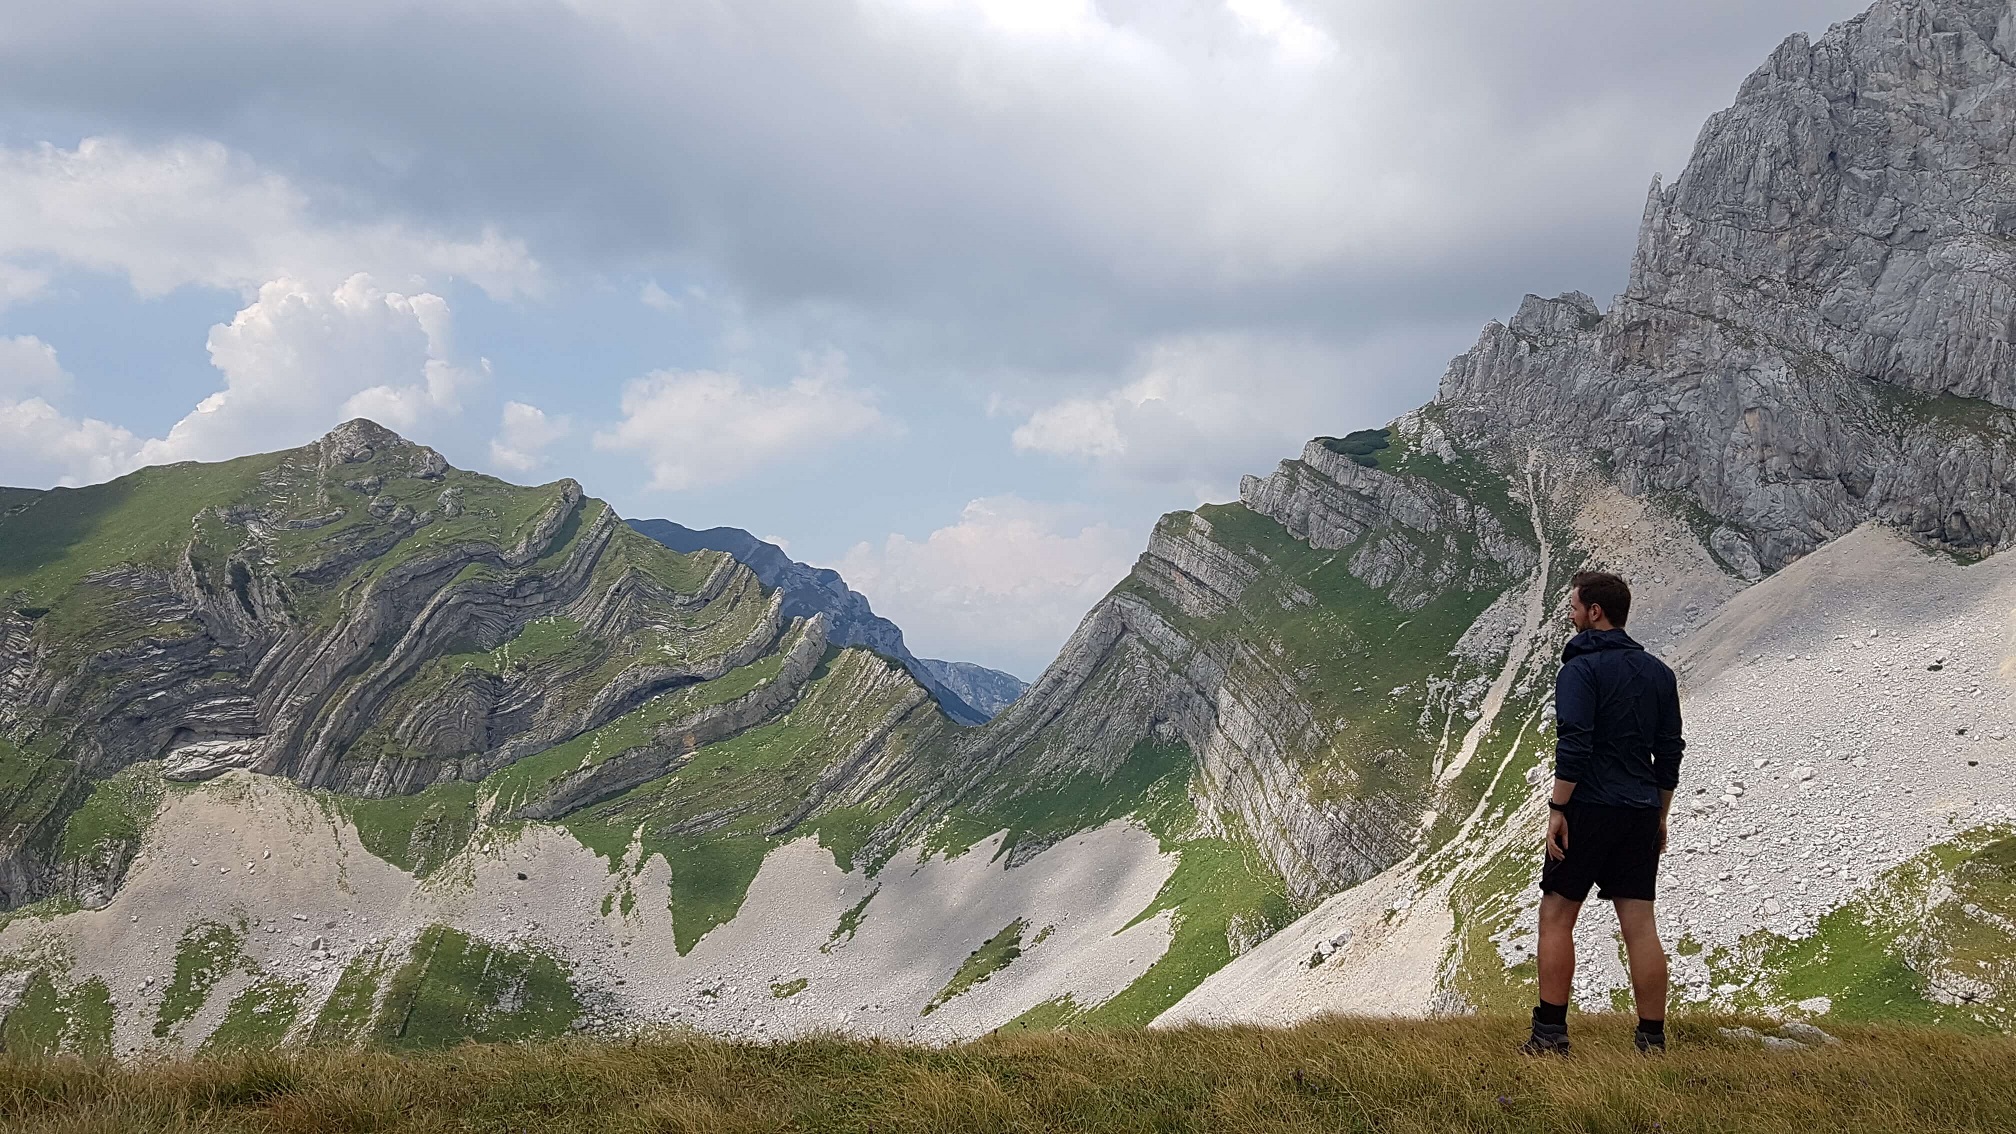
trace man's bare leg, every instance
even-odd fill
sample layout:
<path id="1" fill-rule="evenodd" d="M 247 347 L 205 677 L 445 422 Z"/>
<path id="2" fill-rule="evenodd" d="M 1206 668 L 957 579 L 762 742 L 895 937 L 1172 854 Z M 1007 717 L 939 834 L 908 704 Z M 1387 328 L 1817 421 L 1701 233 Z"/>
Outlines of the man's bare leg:
<path id="1" fill-rule="evenodd" d="M 1540 999 L 1548 1004 L 1565 1005 L 1570 1001 L 1575 962 L 1573 933 L 1582 903 L 1570 901 L 1557 893 L 1543 893 L 1539 914 L 1538 977 Z"/>
<path id="2" fill-rule="evenodd" d="M 1666 1015 L 1668 988 L 1668 959 L 1658 935 L 1654 901 L 1621 899 L 1614 903 L 1625 943 L 1637 1014 L 1644 1021 L 1663 1021 Z"/>
<path id="3" fill-rule="evenodd" d="M 1552 892 L 1543 892 L 1539 917 L 1540 935 L 1538 957 L 1540 1004 L 1534 1008 L 1532 1034 L 1520 1050 L 1530 1055 L 1550 1054 L 1567 1055 L 1570 1049 L 1566 1017 L 1575 963 L 1573 930 L 1581 905 Z"/>
<path id="4" fill-rule="evenodd" d="M 1664 1051 L 1664 1025 L 1668 995 L 1668 959 L 1658 935 L 1654 901 L 1621 898 L 1614 903 L 1625 943 L 1636 1009 L 1639 1019 L 1637 1043 L 1641 1051 L 1650 1048 Z"/>

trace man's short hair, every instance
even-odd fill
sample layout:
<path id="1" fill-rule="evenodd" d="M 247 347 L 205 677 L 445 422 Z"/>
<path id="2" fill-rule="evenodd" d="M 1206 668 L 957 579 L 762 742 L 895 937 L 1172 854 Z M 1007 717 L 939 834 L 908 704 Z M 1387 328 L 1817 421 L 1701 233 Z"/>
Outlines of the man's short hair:
<path id="1" fill-rule="evenodd" d="M 1620 628 L 1626 626 L 1631 604 L 1631 594 L 1628 584 L 1620 577 L 1611 573 L 1595 571 L 1581 571 L 1573 576 L 1572 583 L 1584 606 L 1599 606 L 1612 624 Z"/>

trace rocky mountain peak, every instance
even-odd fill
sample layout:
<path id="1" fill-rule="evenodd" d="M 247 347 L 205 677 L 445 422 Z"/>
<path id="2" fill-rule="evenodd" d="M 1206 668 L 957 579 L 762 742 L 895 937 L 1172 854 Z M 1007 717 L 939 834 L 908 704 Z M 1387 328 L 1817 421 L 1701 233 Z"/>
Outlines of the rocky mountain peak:
<path id="1" fill-rule="evenodd" d="M 2016 299 L 2016 167 L 2007 158 L 2016 142 L 2016 18 L 2006 0 L 1882 0 L 1861 16 L 1838 25 L 1817 41 L 1792 36 L 1744 83 L 1733 106 L 1708 120 L 1684 174 L 1650 198 L 1625 300 L 1627 321 L 1662 330 L 1685 318 L 1738 322 L 1788 346 L 1826 353 L 1848 373 L 1932 394 L 1949 394 L 2016 407 L 2016 369 L 2009 316 Z"/>
<path id="2" fill-rule="evenodd" d="M 1791 37 L 1703 129 L 1687 169 L 1669 185 L 1654 180 L 1625 294 L 1602 316 L 1585 296 L 1529 297 L 1509 324 L 1487 327 L 1477 346 L 1451 364 L 1429 418 L 1463 448 L 1498 453 L 1502 465 L 1533 445 L 1604 465 L 1628 493 L 1688 500 L 1719 559 L 1744 578 L 1776 570 L 1871 519 L 1894 525 L 1921 543 L 1973 556 L 2016 543 L 2016 267 L 2016 54 L 2007 51 L 2016 23 L 2007 0 L 1883 0 L 1815 41 Z"/>
<path id="3" fill-rule="evenodd" d="M 1514 333 L 1539 338 L 1553 338 L 1570 336 L 1592 330 L 1600 324 L 1602 314 L 1593 298 L 1578 290 L 1550 299 L 1530 294 L 1526 296 L 1509 326 Z"/>
<path id="4" fill-rule="evenodd" d="M 356 418 L 337 426 L 315 443 L 324 469 L 367 463 L 382 456 L 397 456 L 409 475 L 422 479 L 439 479 L 450 469 L 449 463 L 438 451 L 411 441 L 369 419 Z"/>

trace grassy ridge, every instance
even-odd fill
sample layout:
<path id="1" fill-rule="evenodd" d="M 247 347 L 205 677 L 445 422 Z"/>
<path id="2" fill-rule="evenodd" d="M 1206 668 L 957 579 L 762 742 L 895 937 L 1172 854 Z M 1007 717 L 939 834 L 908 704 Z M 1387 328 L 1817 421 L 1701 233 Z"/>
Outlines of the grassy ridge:
<path id="1" fill-rule="evenodd" d="M 998 1036 L 943 1050 L 827 1038 L 757 1046 L 677 1036 L 637 1043 L 575 1041 L 517 1046 L 464 1046 L 423 1057 L 319 1051 L 122 1064 L 108 1061 L 26 1060 L 0 1062 L 0 1126 L 24 1134 L 197 1129 L 228 1132 L 564 1130 L 586 1132 L 886 1131 L 1416 1131 L 1771 1132 L 1800 1129 L 1882 1133 L 2016 1130 L 2016 1040 L 1901 1027 L 1842 1029 L 1843 1046 L 1777 1053 L 1718 1037 L 1711 1017 L 1675 1021 L 1673 1054 L 1655 1061 L 1631 1053 L 1624 1018 L 1578 1017 L 1573 1059 L 1534 1061 L 1514 1054 L 1523 1026 L 1505 1017 L 1414 1021 L 1329 1020 L 1282 1031 L 1243 1029 Z"/>

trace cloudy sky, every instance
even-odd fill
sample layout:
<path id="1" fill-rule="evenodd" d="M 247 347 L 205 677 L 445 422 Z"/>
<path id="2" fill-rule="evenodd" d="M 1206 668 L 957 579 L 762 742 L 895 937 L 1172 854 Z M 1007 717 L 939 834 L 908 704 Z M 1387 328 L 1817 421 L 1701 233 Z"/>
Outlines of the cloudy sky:
<path id="1" fill-rule="evenodd" d="M 456 463 L 530 484 L 572 475 L 630 516 L 745 527 L 844 573 L 928 655 L 975 660 L 1033 678 L 1089 605 L 1124 573 L 1160 512 L 1235 497 L 1240 473 L 1266 471 L 1309 436 L 1377 425 L 1430 396 L 1444 363 L 1529 291 L 1617 292 L 1650 176 L 1679 171 L 1700 125 L 1784 36 L 1855 15 L 1864 0 L 375 0 L 313 5 L 246 0 L 12 2 L 0 24 L 0 484 L 87 484 L 151 462 L 217 458 L 299 444 L 363 414 L 441 449 Z"/>

